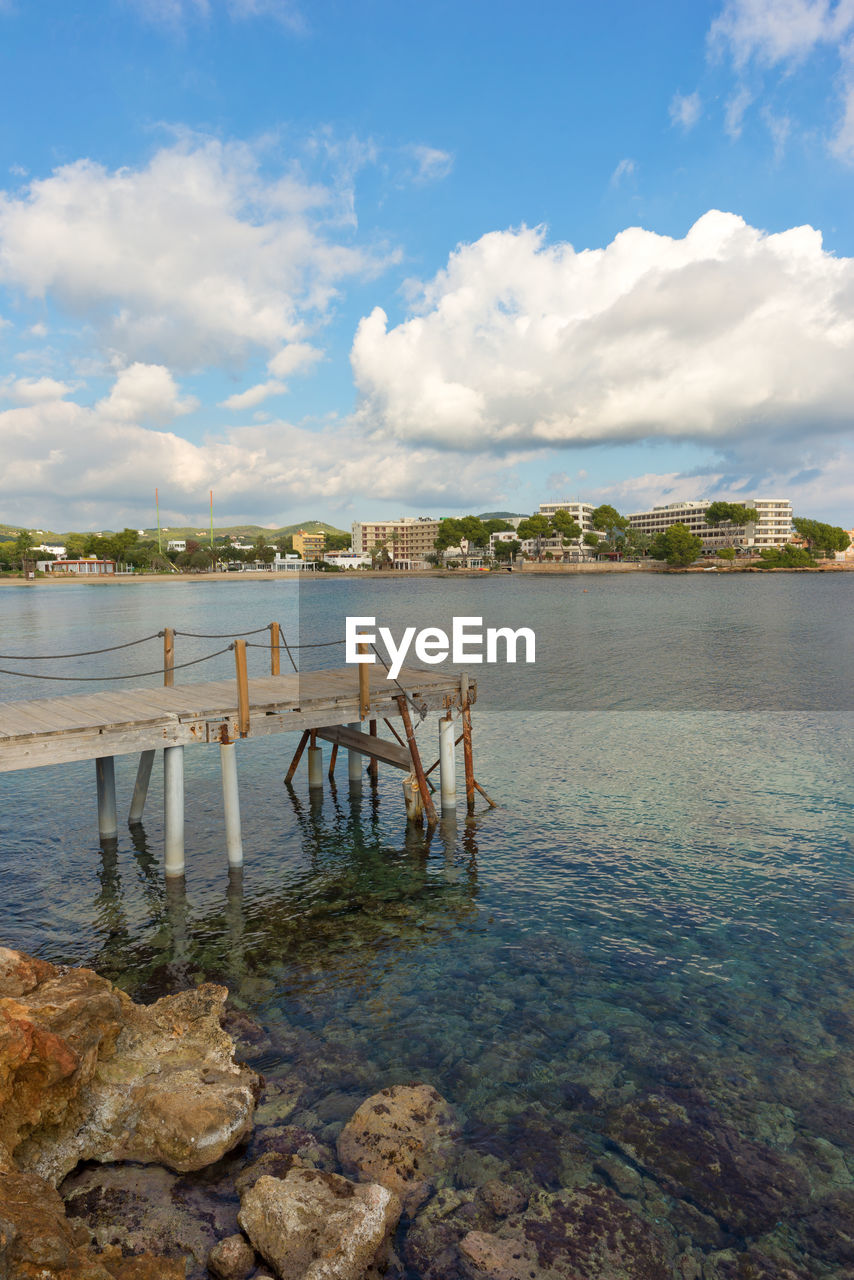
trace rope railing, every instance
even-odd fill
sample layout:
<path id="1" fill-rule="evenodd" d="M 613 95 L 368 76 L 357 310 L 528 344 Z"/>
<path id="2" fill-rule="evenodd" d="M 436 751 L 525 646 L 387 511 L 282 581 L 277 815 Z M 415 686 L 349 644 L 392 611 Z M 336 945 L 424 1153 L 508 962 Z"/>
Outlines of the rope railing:
<path id="1" fill-rule="evenodd" d="M 11 654 L 0 654 L 0 660 L 42 661 L 58 659 L 64 659 L 97 655 L 139 645 L 165 636 L 162 630 L 149 636 L 103 648 L 64 654 L 33 655 Z"/>
<path id="2" fill-rule="evenodd" d="M 78 682 L 83 681 L 97 681 L 128 680 L 155 675 L 163 676 L 163 666 L 146 672 L 125 673 L 95 676 L 77 675 L 66 676 L 16 671 L 0 668 L 0 674 L 45 680 Z M 234 650 L 235 645 L 231 644 L 220 650 L 202 657 L 172 666 L 171 670 L 177 670 L 197 665 Z"/>

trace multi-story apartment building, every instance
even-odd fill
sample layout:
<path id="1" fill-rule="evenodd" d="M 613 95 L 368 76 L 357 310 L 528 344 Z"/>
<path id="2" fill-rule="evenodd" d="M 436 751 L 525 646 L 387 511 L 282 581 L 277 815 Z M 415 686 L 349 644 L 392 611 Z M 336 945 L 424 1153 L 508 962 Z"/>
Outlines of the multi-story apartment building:
<path id="1" fill-rule="evenodd" d="M 793 535 L 791 501 L 780 499 L 749 499 L 740 497 L 732 500 L 757 511 L 757 522 L 743 526 L 708 526 L 705 521 L 705 514 L 713 499 L 676 502 L 655 507 L 648 511 L 628 515 L 631 526 L 653 538 L 675 523 L 683 524 L 703 540 L 704 548 L 711 550 L 728 546 L 760 549 L 785 545 Z"/>
<path id="2" fill-rule="evenodd" d="M 352 526 L 352 551 L 361 555 L 370 555 L 372 548 L 378 544 L 386 544 L 395 568 L 408 569 L 427 567 L 426 557 L 435 551 L 435 544 L 441 522 L 429 517 L 402 517 L 396 520 L 381 520 L 354 522 Z"/>
<path id="3" fill-rule="evenodd" d="M 292 543 L 294 551 L 300 554 L 304 561 L 322 560 L 325 544 L 325 536 L 324 532 L 310 533 L 300 530 L 293 534 Z"/>
<path id="4" fill-rule="evenodd" d="M 539 506 L 539 513 L 551 519 L 558 510 L 566 510 L 580 526 L 582 530 L 582 534 L 593 531 L 592 515 L 595 508 L 592 504 L 566 500 L 543 502 Z"/>

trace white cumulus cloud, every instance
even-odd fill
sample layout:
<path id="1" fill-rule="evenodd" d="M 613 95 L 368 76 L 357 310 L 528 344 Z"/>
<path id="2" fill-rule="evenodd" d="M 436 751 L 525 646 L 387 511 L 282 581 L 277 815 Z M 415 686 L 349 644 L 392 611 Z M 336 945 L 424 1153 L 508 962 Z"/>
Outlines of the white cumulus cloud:
<path id="1" fill-rule="evenodd" d="M 498 230 L 456 250 L 445 269 L 423 287 L 416 313 L 391 329 L 380 307 L 361 321 L 350 353 L 365 425 L 393 438 L 481 450 L 664 438 L 716 443 L 750 437 L 766 444 L 789 432 L 832 433 L 850 429 L 854 399 L 854 261 L 824 252 L 819 232 L 808 226 L 769 235 L 732 214 L 710 210 L 681 240 L 630 227 L 604 249 L 578 252 L 569 244 L 548 245 L 543 229 Z"/>
<path id="2" fill-rule="evenodd" d="M 322 321 L 340 285 L 349 277 L 375 275 L 393 256 L 355 246 L 330 233 L 324 218 L 341 193 L 308 181 L 289 168 L 273 176 L 263 173 L 259 148 L 191 137 L 159 150 L 145 166 L 111 171 L 87 159 L 70 164 L 12 194 L 0 192 L 0 282 L 39 298 L 49 296 L 69 314 L 95 326 L 105 347 L 120 352 L 127 361 L 166 362 L 179 369 L 239 361 L 251 347 L 276 352 L 286 343 L 303 343 L 311 327 Z"/>
<path id="3" fill-rule="evenodd" d="M 106 419 L 127 422 L 167 422 L 178 416 L 191 412 L 198 407 L 198 401 L 192 397 L 181 397 L 176 383 L 169 370 L 162 366 L 142 364 L 138 362 L 120 371 L 110 392 L 97 406 L 98 412 Z"/>

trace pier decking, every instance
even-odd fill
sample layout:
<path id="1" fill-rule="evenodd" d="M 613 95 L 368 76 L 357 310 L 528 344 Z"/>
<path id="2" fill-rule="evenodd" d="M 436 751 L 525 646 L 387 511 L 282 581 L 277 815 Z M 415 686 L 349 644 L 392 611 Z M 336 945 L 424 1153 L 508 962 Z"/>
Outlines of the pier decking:
<path id="1" fill-rule="evenodd" d="M 339 669 L 249 679 L 249 733 L 240 735 L 237 685 L 233 679 L 152 689 L 132 689 L 0 703 L 0 772 L 134 753 L 153 749 L 207 743 L 230 743 L 245 737 L 328 728 L 360 721 L 360 701 L 357 668 L 350 666 Z M 460 697 L 460 676 L 405 667 L 397 681 L 390 681 L 382 667 L 363 667 L 370 679 L 370 710 L 372 718 L 399 718 L 396 700 L 404 689 L 415 702 L 429 710 L 441 710 Z"/>

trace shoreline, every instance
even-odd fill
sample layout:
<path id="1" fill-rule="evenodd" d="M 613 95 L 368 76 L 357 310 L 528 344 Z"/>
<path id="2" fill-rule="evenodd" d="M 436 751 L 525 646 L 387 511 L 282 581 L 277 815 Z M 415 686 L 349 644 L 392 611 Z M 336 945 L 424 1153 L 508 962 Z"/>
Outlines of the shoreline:
<path id="1" fill-rule="evenodd" d="M 242 573 L 149 573 L 91 576 L 72 575 L 57 577 L 50 575 L 28 580 L 18 576 L 0 577 L 0 586 L 28 588 L 38 585 L 57 587 L 89 585 L 114 587 L 127 584 L 173 583 L 186 585 L 201 582 L 233 582 L 237 581 L 270 582 L 339 581 L 386 579 L 408 581 L 413 579 L 502 578 L 506 576 L 503 570 L 484 572 L 478 569 L 429 569 L 398 571 L 392 570 L 348 571 L 341 573 L 302 574 L 253 571 Z M 762 569 L 755 563 L 737 567 L 716 565 L 668 569 L 658 564 L 612 563 L 589 565 L 567 564 L 530 564 L 512 571 L 514 576 L 581 576 L 601 574 L 622 574 L 691 575 L 705 573 L 712 568 L 719 574 L 738 575 L 753 573 L 761 575 L 780 574 L 844 573 L 854 571 L 854 561 L 847 563 L 828 562 L 796 568 L 789 567 Z"/>

